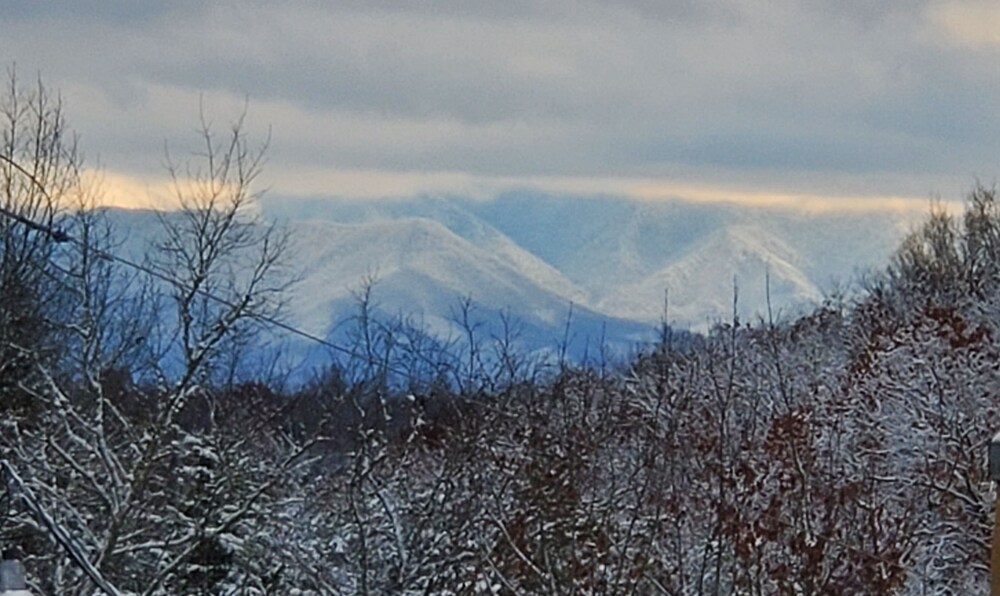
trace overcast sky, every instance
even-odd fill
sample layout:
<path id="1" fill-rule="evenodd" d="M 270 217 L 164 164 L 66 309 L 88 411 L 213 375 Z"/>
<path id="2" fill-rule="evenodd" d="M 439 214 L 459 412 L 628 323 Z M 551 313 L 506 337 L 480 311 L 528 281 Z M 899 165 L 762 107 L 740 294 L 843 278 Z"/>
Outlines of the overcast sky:
<path id="1" fill-rule="evenodd" d="M 89 160 L 103 164 L 111 193 L 142 194 L 162 181 L 163 143 L 178 151 L 194 145 L 200 98 L 213 122 L 224 125 L 249 100 L 249 128 L 258 135 L 273 131 L 266 180 L 275 195 L 406 195 L 420 193 L 457 193 L 484 196 L 519 186 L 577 193 L 615 193 L 645 197 L 678 196 L 701 200 L 790 201 L 853 205 L 886 197 L 912 198 L 925 209 L 928 197 L 957 198 L 979 178 L 989 184 L 1000 176 L 1000 3 L 972 1 L 930 2 L 915 0 L 570 0 L 546 2 L 499 1 L 165 2 L 74 0 L 38 2 L 0 0 L 0 59 L 28 79 L 37 75 L 61 93 Z"/>

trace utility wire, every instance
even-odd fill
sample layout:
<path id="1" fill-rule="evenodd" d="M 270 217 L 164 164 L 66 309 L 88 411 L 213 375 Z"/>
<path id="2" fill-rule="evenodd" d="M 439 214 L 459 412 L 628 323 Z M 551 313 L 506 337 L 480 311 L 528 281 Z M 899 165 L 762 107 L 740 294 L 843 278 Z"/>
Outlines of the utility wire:
<path id="1" fill-rule="evenodd" d="M 85 250 L 89 250 L 99 258 L 119 263 L 183 290 L 189 289 L 182 282 L 162 272 L 145 265 L 92 246 L 63 230 L 31 220 L 0 205 L 0 215 L 8 217 L 32 229 L 49 236 L 54 242 L 74 244 Z M 248 312 L 249 317 L 345 355 L 350 359 L 363 361 L 370 365 L 381 367 L 383 371 L 393 373 L 405 378 L 410 377 L 414 371 L 403 369 L 388 362 L 378 360 L 369 354 L 361 354 L 357 351 L 341 346 L 323 338 L 293 326 L 274 317 L 260 313 Z M 7 163 L 29 179 L 52 204 L 56 203 L 42 183 L 31 173 L 6 155 L 0 154 L 0 161 Z M 229 308 L 239 308 L 235 303 L 203 288 L 197 288 L 196 293 Z"/>
<path id="2" fill-rule="evenodd" d="M 182 290 L 189 289 L 182 282 L 151 267 L 94 247 L 75 237 L 64 230 L 35 221 L 0 205 L 0 215 L 5 216 L 31 229 L 47 235 L 56 243 L 71 243 L 91 252 L 99 258 L 124 265 Z M 347 348 L 291 325 L 272 316 L 248 311 L 247 316 L 261 322 L 348 356 L 352 360 L 362 360 L 371 365 L 382 367 L 384 371 L 397 374 L 405 378 L 414 373 L 389 364 L 387 361 L 380 361 L 369 355 L 360 354 L 355 350 Z M 42 183 L 30 172 L 7 155 L 0 154 L 0 160 L 15 169 L 29 180 L 51 204 L 57 204 Z M 203 288 L 197 288 L 196 293 L 229 308 L 240 308 L 237 304 L 210 291 Z"/>
<path id="3" fill-rule="evenodd" d="M 91 252 L 98 258 L 118 263 L 138 271 L 182 290 L 189 289 L 182 282 L 160 271 L 132 260 L 92 246 L 63 230 L 31 220 L 0 205 L 0 215 L 13 219 L 31 229 L 49 236 L 56 243 L 71 243 Z M 373 365 L 383 367 L 385 371 L 395 373 L 405 378 L 413 372 L 402 369 L 332 342 L 314 334 L 298 328 L 272 316 L 251 311 L 246 313 L 248 317 L 343 354 L 353 360 L 361 360 Z M 228 308 L 240 308 L 237 304 L 204 288 L 197 288 L 196 293 Z M 0 160 L 6 160 L 4 156 L 0 155 Z"/>
<path id="4" fill-rule="evenodd" d="M 52 238 L 55 242 L 64 243 L 72 240 L 66 233 L 61 230 L 40 224 L 15 212 L 9 210 L 0 206 L 0 211 L 9 218 L 13 219 L 31 229 L 44 233 Z"/>
<path id="5" fill-rule="evenodd" d="M 90 251 L 99 258 L 119 263 L 183 290 L 188 289 L 182 282 L 151 267 L 94 247 L 60 229 L 35 221 L 0 205 L 0 214 L 14 220 L 31 229 L 49 236 L 56 243 L 71 243 Z M 377 364 L 384 367 L 387 371 L 406 376 L 412 373 L 390 366 L 385 362 L 379 362 L 359 354 L 354 350 L 341 346 L 323 338 L 293 326 L 274 317 L 260 313 L 248 312 L 248 316 L 259 321 L 348 356 L 352 359 L 367 360 L 369 364 Z M 34 175 L 8 156 L 0 154 L 0 160 L 8 164 L 29 179 L 50 202 L 56 204 L 43 185 Z M 237 304 L 206 289 L 198 288 L 197 293 L 228 308 L 240 308 Z"/>
<path id="6" fill-rule="evenodd" d="M 51 515 L 39 504 L 34 495 L 7 460 L 0 460 L 0 470 L 6 478 L 7 489 L 12 493 L 16 493 L 35 517 L 49 532 L 90 579 L 108 596 L 122 596 L 120 592 L 104 578 L 95 566 L 88 560 L 79 547 Z"/>

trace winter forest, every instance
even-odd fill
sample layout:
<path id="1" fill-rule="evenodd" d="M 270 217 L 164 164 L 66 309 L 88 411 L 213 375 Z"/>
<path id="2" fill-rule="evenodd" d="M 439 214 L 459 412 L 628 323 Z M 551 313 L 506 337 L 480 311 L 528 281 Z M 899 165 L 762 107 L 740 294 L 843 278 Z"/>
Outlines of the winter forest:
<path id="1" fill-rule="evenodd" d="M 479 335 L 472 324 L 461 342 L 444 343 L 405 321 L 373 318 L 363 292 L 351 318 L 352 340 L 306 383 L 289 383 L 252 348 L 262 332 L 282 320 L 282 304 L 296 280 L 294 239 L 253 209 L 264 150 L 242 127 L 202 127 L 197 157 L 166 159 L 181 210 L 160 215 L 163 234 L 138 263 L 117 256 L 123 232 L 112 228 L 100 206 L 100 185 L 89 178 L 57 93 L 11 78 L 0 100 L 0 457 L 4 463 L 0 547 L 24 563 L 33 595 L 133 594 L 977 594 L 987 590 L 994 490 L 984 465 L 987 441 L 997 429 L 1000 347 L 1000 205 L 993 187 L 974 186 L 961 216 L 934 209 L 878 273 L 854 281 L 857 291 L 831 296 L 802 317 L 723 321 L 704 335 L 674 334 L 665 323 L 658 343 L 625 359 L 595 357 L 575 363 L 556 348 L 544 355 L 519 353 L 510 338 Z"/>

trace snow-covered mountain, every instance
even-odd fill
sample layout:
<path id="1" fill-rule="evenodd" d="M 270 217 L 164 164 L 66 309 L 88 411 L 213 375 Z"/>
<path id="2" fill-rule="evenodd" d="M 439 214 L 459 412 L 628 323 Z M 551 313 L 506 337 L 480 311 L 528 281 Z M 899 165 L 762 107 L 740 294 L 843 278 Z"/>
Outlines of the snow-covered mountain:
<path id="1" fill-rule="evenodd" d="M 706 324 L 732 312 L 735 291 L 738 313 L 743 320 L 761 314 L 766 303 L 769 283 L 772 305 L 796 306 L 822 300 L 822 290 L 805 274 L 806 260 L 781 239 L 759 228 L 746 225 L 731 225 L 712 233 L 705 239 L 694 244 L 684 255 L 638 281 L 624 285 L 601 299 L 597 308 L 639 320 L 650 320 L 662 314 L 666 292 L 668 318 L 694 324 Z"/>
<path id="2" fill-rule="evenodd" d="M 395 220 L 377 220 L 365 223 L 339 223 L 316 221 L 294 223 L 294 245 L 302 273 L 302 281 L 295 291 L 292 302 L 294 317 L 316 334 L 327 332 L 334 316 L 353 312 L 357 294 L 368 279 L 374 281 L 373 301 L 384 312 L 419 316 L 434 332 L 450 332 L 452 312 L 462 298 L 471 298 L 478 308 L 493 311 L 529 304 L 531 309 L 519 312 L 520 316 L 543 325 L 557 325 L 566 315 L 568 304 L 584 300 L 584 292 L 552 267 L 508 241 L 492 238 L 482 247 L 462 238 L 438 222 L 424 218 L 405 217 Z"/>
<path id="3" fill-rule="evenodd" d="M 336 223 L 346 228 L 330 229 L 324 242 L 338 243 L 335 233 L 350 234 L 356 262 L 338 265 L 332 257 L 320 257 L 321 266 L 356 284 L 365 271 L 398 278 L 403 270 L 416 274 L 432 266 L 456 271 L 435 290 L 482 299 L 487 308 L 507 307 L 522 316 L 551 321 L 553 300 L 576 305 L 600 315 L 652 324 L 662 319 L 665 291 L 669 296 L 668 318 L 676 325 L 697 330 L 731 316 L 734 284 L 738 287 L 739 314 L 743 320 L 765 314 L 768 290 L 774 312 L 787 312 L 818 300 L 837 283 L 849 281 L 860 271 L 883 265 L 904 234 L 922 217 L 919 211 L 807 212 L 676 201 L 644 202 L 615 197 L 558 197 L 528 193 L 512 193 L 487 201 L 445 197 L 379 200 L 270 198 L 264 205 L 266 213 L 295 223 L 307 221 L 313 226 Z M 463 259 L 440 262 L 446 252 L 437 247 L 414 248 L 424 256 L 409 254 L 404 265 L 386 255 L 406 248 L 411 227 L 419 227 L 461 253 Z M 441 303 L 404 298 L 408 292 L 417 297 L 420 289 L 386 279 L 384 295 L 394 308 L 416 304 L 423 315 L 439 314 Z M 477 277 L 457 272 L 472 262 L 510 277 L 516 271 L 526 285 L 517 291 L 505 284 L 483 285 Z"/>
<path id="4" fill-rule="evenodd" d="M 422 328 L 443 339 L 463 338 L 461 302 L 468 298 L 474 306 L 469 317 L 481 338 L 487 339 L 501 335 L 500 313 L 509 313 L 516 324 L 517 344 L 526 351 L 552 348 L 563 338 L 567 317 L 571 317 L 570 349 L 578 356 L 589 350 L 593 353 L 595 343 L 606 334 L 619 350 L 652 338 L 655 328 L 644 323 L 590 309 L 587 293 L 550 265 L 494 231 L 476 229 L 471 241 L 431 218 L 405 216 L 397 218 L 374 218 L 364 222 L 342 223 L 321 220 L 288 222 L 293 230 L 294 248 L 302 276 L 290 302 L 291 319 L 312 333 L 342 339 L 357 311 L 359 295 L 367 282 L 372 281 L 371 304 L 380 315 L 409 317 Z"/>
<path id="5" fill-rule="evenodd" d="M 857 270 L 882 266 L 905 232 L 920 218 L 919 212 L 832 212 L 818 214 L 672 201 L 643 202 L 614 197 L 561 197 L 515 192 L 487 201 L 448 197 L 389 200 L 268 198 L 262 204 L 264 214 L 284 221 L 294 239 L 292 260 L 300 278 L 289 301 L 288 321 L 314 334 L 337 338 L 357 311 L 357 293 L 373 279 L 372 303 L 382 316 L 403 315 L 441 338 L 460 338 L 459 303 L 470 298 L 475 305 L 473 316 L 485 338 L 498 333 L 499 312 L 507 312 L 519 324 L 521 345 L 530 350 L 552 347 L 561 340 L 572 308 L 571 349 L 581 354 L 602 339 L 623 348 L 653 338 L 664 311 L 665 292 L 669 298 L 667 316 L 673 326 L 698 331 L 732 315 L 734 283 L 738 289 L 738 312 L 742 321 L 765 315 L 768 292 L 775 314 L 787 314 L 819 300 L 835 281 L 851 280 Z M 114 211 L 115 224 L 131 232 L 123 249 L 135 255 L 155 236 L 159 220 L 149 211 Z"/>

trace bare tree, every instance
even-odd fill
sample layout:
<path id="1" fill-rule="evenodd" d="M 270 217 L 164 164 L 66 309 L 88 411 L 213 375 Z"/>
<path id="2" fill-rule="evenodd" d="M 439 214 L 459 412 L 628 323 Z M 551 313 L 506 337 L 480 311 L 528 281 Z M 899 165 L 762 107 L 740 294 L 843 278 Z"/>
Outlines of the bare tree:
<path id="1" fill-rule="evenodd" d="M 224 352 L 218 348 L 224 341 L 234 348 L 245 340 L 262 318 L 273 318 L 280 313 L 286 292 L 294 279 L 286 262 L 289 240 L 287 233 L 276 224 L 264 221 L 254 209 L 259 194 L 253 186 L 261 171 L 266 143 L 254 149 L 247 139 L 243 115 L 237 119 L 223 137 L 217 136 L 202 114 L 200 135 L 203 146 L 197 164 L 178 165 L 168 156 L 168 169 L 173 180 L 179 211 L 160 214 L 164 234 L 151 259 L 153 266 L 170 281 L 177 326 L 176 344 L 180 351 L 182 372 L 175 382 L 176 407 L 183 406 L 185 392 L 198 383 L 206 380 Z"/>
<path id="2" fill-rule="evenodd" d="M 61 100 L 49 92 L 39 80 L 34 86 L 24 86 L 11 68 L 0 104 L 0 208 L 4 209 L 0 222 L 0 391 L 2 411 L 30 408 L 30 402 L 17 385 L 26 381 L 30 371 L 29 358 L 54 357 L 59 343 L 56 339 L 61 300 L 64 296 L 53 261 L 60 251 L 58 238 L 49 233 L 62 217 L 65 206 L 80 189 L 80 158 L 73 133 L 66 127 Z"/>
<path id="3" fill-rule="evenodd" d="M 58 353 L 5 336 L 0 346 L 23 356 L 23 370 L 12 373 L 10 383 L 36 406 L 37 414 L 5 417 L 0 442 L 4 457 L 18 467 L 35 500 L 76 540 L 83 556 L 120 589 L 147 595 L 212 590 L 223 584 L 242 586 L 241 593 L 264 593 L 277 588 L 255 550 L 265 548 L 267 530 L 262 522 L 283 507 L 289 475 L 302 464 L 314 440 L 293 438 L 269 413 L 278 407 L 264 402 L 244 413 L 234 401 L 256 399 L 253 391 L 231 386 L 231 361 L 252 341 L 262 319 L 279 316 L 283 293 L 291 282 L 284 261 L 289 239 L 280 229 L 257 218 L 252 207 L 264 149 L 250 150 L 241 117 L 220 141 L 203 120 L 201 165 L 171 166 L 181 209 L 161 216 L 163 233 L 144 267 L 116 258 L 114 237 L 104 216 L 80 185 L 75 147 L 60 146 L 52 127 L 63 126 L 60 110 L 48 110 L 42 87 L 29 109 L 9 108 L 9 113 L 40 115 L 34 137 L 52 144 L 25 146 L 55 162 L 32 166 L 25 161 L 26 150 L 9 141 L 6 175 L 9 203 L 24 221 L 14 219 L 9 239 L 22 253 L 4 252 L 24 273 L 18 280 L 33 292 L 54 283 L 60 301 L 54 314 L 43 317 L 60 339 Z M 90 580 L 52 543 L 40 521 L 21 511 L 3 533 L 21 544 L 29 568 L 43 593 L 90 594 Z M 64 221 L 66 246 L 55 251 L 41 232 L 51 229 L 70 190 L 77 193 Z M 130 375 L 146 362 L 152 364 L 160 382 L 153 386 L 135 386 Z M 147 347 L 156 342 L 167 346 L 162 353 Z M 173 304 L 173 317 L 158 307 Z M 151 336 L 165 333 L 165 341 L 155 342 Z"/>

